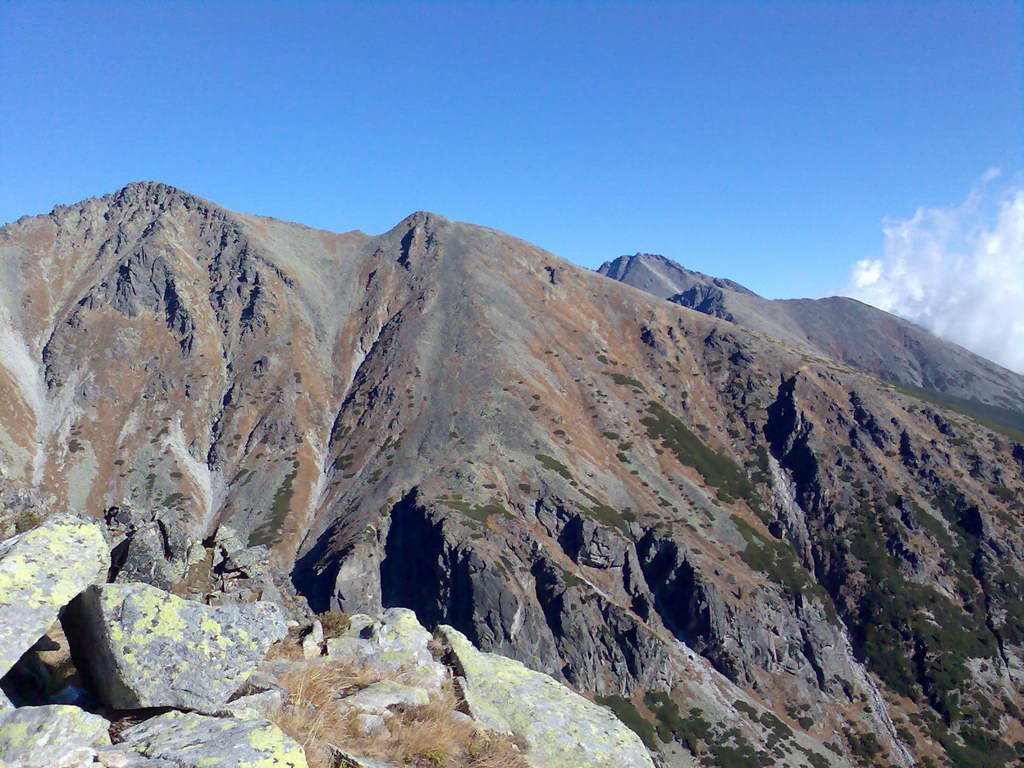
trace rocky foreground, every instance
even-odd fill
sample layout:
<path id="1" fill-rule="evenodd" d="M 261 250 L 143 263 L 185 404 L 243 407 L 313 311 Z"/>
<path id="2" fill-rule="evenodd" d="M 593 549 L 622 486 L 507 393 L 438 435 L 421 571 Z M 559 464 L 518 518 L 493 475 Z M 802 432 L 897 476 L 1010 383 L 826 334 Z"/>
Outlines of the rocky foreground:
<path id="1" fill-rule="evenodd" d="M 550 678 L 515 661 L 479 651 L 459 631 L 443 625 L 431 636 L 408 609 L 390 609 L 378 618 L 332 614 L 313 620 L 296 620 L 282 602 L 239 600 L 216 590 L 194 601 L 141 582 L 110 583 L 109 531 L 94 523 L 63 513 L 0 543 L 0 666 L 6 698 L 0 700 L 0 765 L 28 768 L 299 768 L 329 766 L 376 768 L 398 765 L 559 768 L 563 766 L 643 768 L 654 765 L 641 740 L 611 713 Z M 243 560 L 247 553 L 240 548 L 231 554 Z"/>

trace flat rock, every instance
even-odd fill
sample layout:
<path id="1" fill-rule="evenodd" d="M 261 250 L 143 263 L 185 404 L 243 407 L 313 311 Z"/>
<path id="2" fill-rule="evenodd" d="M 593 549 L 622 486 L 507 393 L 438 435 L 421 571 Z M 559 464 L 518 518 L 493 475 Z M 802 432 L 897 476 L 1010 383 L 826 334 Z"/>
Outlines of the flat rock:
<path id="1" fill-rule="evenodd" d="M 332 659 L 349 661 L 391 675 L 403 673 L 409 682 L 434 690 L 440 687 L 447 674 L 445 667 L 433 659 L 429 646 L 432 636 L 419 622 L 414 612 L 405 608 L 391 608 L 383 612 L 380 621 L 361 614 L 351 617 L 348 628 L 338 637 L 327 640 L 327 656 Z"/>
<path id="2" fill-rule="evenodd" d="M 282 609 L 271 603 L 213 606 L 185 600 L 145 584 L 110 584 L 91 587 L 70 606 L 64 621 L 74 652 L 76 666 L 92 683 L 93 689 L 104 703 L 121 710 L 165 706 L 209 712 L 219 710 L 261 662 L 268 647 L 287 633 Z"/>
<path id="3" fill-rule="evenodd" d="M 211 717 L 193 713 L 169 712 L 124 730 L 121 735 L 124 744 L 147 758 L 170 761 L 179 768 L 307 768 L 307 763 L 302 747 L 269 721 L 259 718 L 240 719 Z"/>
<path id="4" fill-rule="evenodd" d="M 79 749 L 91 753 L 92 748 L 110 746 L 109 723 L 104 718 L 86 712 L 76 707 L 63 705 L 36 706 L 7 710 L 0 715 L 0 761 L 24 768 L 43 768 L 60 762 Z"/>
<path id="5" fill-rule="evenodd" d="M 526 758 L 537 768 L 609 768 L 653 768 L 654 763 L 639 737 L 606 709 L 589 701 L 547 675 L 529 669 L 518 661 L 478 651 L 466 637 L 452 627 L 440 626 L 436 632 L 451 654 L 462 691 L 472 717 L 482 728 L 521 736 L 530 745 Z"/>
<path id="6" fill-rule="evenodd" d="M 427 691 L 421 688 L 405 685 L 384 679 L 340 700 L 338 705 L 344 708 L 357 710 L 361 712 L 382 715 L 387 713 L 393 708 L 400 706 L 406 706 L 413 707 L 426 705 L 429 701 L 429 695 Z"/>
<path id="7" fill-rule="evenodd" d="M 106 571 L 109 565 L 109 553 L 100 527 L 69 514 L 58 514 L 44 521 L 40 526 L 0 543 L 0 676 L 6 674 L 20 658 L 55 622 L 61 609 Z"/>

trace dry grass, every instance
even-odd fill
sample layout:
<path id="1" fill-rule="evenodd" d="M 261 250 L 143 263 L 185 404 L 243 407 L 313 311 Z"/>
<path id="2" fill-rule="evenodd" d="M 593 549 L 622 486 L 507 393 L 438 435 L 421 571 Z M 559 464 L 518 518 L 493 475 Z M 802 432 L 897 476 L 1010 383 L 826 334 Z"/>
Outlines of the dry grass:
<path id="1" fill-rule="evenodd" d="M 317 615 L 323 628 L 325 638 L 331 638 L 340 637 L 348 628 L 350 624 L 350 619 L 348 615 L 344 613 L 336 611 L 329 611 Z"/>
<path id="2" fill-rule="evenodd" d="M 303 628 L 297 627 L 291 627 L 284 638 L 272 645 L 268 650 L 266 658 L 273 659 L 303 660 L 304 656 L 302 648 L 302 636 Z"/>
<path id="3" fill-rule="evenodd" d="M 289 702 L 279 711 L 269 715 L 282 729 L 303 745 L 311 768 L 335 768 L 338 748 L 361 756 L 419 768 L 529 768 L 521 756 L 522 746 L 507 738 L 481 732 L 469 721 L 457 713 L 457 701 L 449 685 L 435 695 L 427 705 L 399 710 L 386 720 L 390 735 L 366 735 L 356 726 L 355 713 L 346 712 L 337 706 L 337 700 L 383 678 L 365 669 L 334 661 L 299 664 L 280 678 L 278 683 L 290 693 Z M 388 677 L 399 681 L 402 675 Z"/>

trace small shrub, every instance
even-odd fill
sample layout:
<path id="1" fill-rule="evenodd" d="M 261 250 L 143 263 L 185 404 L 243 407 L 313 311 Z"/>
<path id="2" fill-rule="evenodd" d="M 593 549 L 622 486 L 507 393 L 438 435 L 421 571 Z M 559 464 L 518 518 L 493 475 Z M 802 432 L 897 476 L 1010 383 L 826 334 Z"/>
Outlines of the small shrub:
<path id="1" fill-rule="evenodd" d="M 323 627 L 325 638 L 340 637 L 348 628 L 351 620 L 347 614 L 337 611 L 327 611 L 317 616 Z"/>

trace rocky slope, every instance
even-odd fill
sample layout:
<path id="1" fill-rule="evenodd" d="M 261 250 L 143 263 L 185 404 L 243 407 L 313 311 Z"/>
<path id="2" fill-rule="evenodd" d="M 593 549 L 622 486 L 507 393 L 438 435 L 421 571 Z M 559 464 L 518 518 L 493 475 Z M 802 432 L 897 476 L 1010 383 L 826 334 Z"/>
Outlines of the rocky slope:
<path id="1" fill-rule="evenodd" d="M 850 368 L 850 361 L 658 299 L 494 231 L 418 212 L 384 235 L 336 234 L 232 212 L 162 184 L 142 183 L 0 229 L 0 344 L 0 467 L 15 493 L 113 519 L 130 516 L 114 565 L 167 590 L 194 589 L 191 563 L 216 556 L 215 534 L 227 525 L 279 575 L 288 573 L 315 611 L 376 612 L 391 605 L 412 608 L 427 628 L 449 623 L 475 644 L 560 678 L 614 708 L 668 765 L 1012 765 L 1023 741 L 1024 671 L 1024 449 L 1012 430 L 992 428 Z M 295 604 L 285 580 L 265 577 L 257 586 L 237 578 L 233 588 Z M 1015 403 L 1012 386 L 996 377 L 965 393 L 981 400 L 998 391 Z"/>
<path id="2" fill-rule="evenodd" d="M 732 281 L 688 270 L 661 255 L 637 254 L 606 262 L 598 269 L 600 273 L 674 303 L 760 331 L 810 353 L 826 356 L 876 377 L 909 386 L 925 388 L 982 404 L 981 412 L 1024 429 L 1024 378 L 898 317 L 844 296 L 814 299 L 769 300 Z"/>

